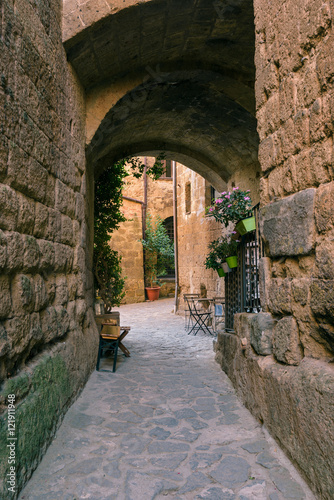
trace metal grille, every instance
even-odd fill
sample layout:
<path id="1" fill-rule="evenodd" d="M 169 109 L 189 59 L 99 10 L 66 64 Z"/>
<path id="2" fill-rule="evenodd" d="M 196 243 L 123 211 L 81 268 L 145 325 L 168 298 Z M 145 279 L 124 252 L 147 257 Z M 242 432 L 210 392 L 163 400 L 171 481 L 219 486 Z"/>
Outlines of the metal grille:
<path id="1" fill-rule="evenodd" d="M 233 269 L 228 273 L 225 278 L 225 329 L 229 330 L 233 329 L 234 314 L 242 311 L 242 298 L 241 293 L 242 281 L 240 261 L 241 255 L 241 249 L 239 245 L 238 258 L 238 267 Z"/>
<path id="2" fill-rule="evenodd" d="M 243 236 L 238 249 L 238 266 L 225 276 L 225 328 L 229 330 L 233 329 L 234 314 L 241 312 L 257 313 L 261 311 L 259 288 L 259 276 L 258 265 L 260 257 L 264 255 L 261 240 L 259 233 L 259 226 L 258 222 L 259 206 L 257 205 L 253 210 L 256 220 L 256 230 Z"/>

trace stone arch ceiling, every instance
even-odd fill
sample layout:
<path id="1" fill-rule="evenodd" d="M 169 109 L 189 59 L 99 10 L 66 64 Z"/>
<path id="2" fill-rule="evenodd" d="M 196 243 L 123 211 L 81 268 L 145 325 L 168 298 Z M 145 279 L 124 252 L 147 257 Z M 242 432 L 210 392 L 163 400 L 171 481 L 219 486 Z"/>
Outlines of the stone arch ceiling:
<path id="1" fill-rule="evenodd" d="M 110 162 L 126 154 L 150 154 L 162 150 L 175 159 L 186 164 L 218 186 L 221 179 L 226 182 L 235 171 L 257 163 L 258 136 L 256 131 L 254 85 L 255 76 L 254 59 L 255 38 L 252 0 L 155 0 L 136 2 L 128 0 L 123 2 L 104 0 L 92 0 L 80 5 L 74 1 L 64 0 L 64 43 L 68 57 L 88 95 L 133 75 L 134 85 L 104 114 L 86 151 L 98 174 Z M 138 85 L 138 75 L 143 83 Z"/>

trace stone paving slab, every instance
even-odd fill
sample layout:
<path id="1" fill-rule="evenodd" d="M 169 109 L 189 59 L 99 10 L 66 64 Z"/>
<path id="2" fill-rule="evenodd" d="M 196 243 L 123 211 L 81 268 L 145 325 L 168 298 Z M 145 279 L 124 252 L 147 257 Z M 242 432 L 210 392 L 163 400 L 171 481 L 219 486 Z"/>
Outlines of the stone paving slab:
<path id="1" fill-rule="evenodd" d="M 100 371 L 92 374 L 84 390 L 68 412 L 43 460 L 19 498 L 23 500 L 77 500 L 82 499 L 105 500 L 197 499 L 214 500 L 315 500 L 313 495 L 274 441 L 239 401 L 229 380 L 214 360 L 213 338 L 206 335 L 188 336 L 184 329 L 183 317 L 172 314 L 173 300 L 165 299 L 156 302 L 121 306 L 121 323 L 131 325 L 132 329 L 125 342 L 131 353 L 131 359 L 119 354 L 116 373 L 112 373 L 112 359 L 102 358 Z"/>

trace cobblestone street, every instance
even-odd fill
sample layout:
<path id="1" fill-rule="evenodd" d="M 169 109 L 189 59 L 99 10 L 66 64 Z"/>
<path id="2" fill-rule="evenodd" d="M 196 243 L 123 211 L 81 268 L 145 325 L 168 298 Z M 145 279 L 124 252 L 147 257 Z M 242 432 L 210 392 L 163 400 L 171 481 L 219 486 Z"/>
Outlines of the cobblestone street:
<path id="1" fill-rule="evenodd" d="M 105 500 L 196 499 L 219 500 L 264 500 L 303 499 L 310 500 L 315 498 L 280 449 L 239 401 L 230 382 L 214 360 L 213 339 L 200 333 L 196 336 L 188 336 L 184 329 L 184 318 L 173 314 L 173 299 L 166 299 L 156 302 L 121 306 L 121 324 L 131 326 L 131 331 L 123 342 L 132 354 L 128 359 L 119 351 L 116 373 L 112 373 L 112 359 L 105 358 L 101 360 L 100 372 L 94 371 L 81 395 L 69 410 L 42 462 L 19 498 L 23 500 L 72 500 L 84 499 Z"/>

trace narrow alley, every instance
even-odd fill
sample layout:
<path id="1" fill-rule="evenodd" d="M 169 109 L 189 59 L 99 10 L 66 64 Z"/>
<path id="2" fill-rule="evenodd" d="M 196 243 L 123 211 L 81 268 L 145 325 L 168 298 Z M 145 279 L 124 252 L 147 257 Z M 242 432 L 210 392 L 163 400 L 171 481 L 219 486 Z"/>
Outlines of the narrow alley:
<path id="1" fill-rule="evenodd" d="M 101 359 L 100 372 L 94 371 L 80 396 L 70 409 L 40 465 L 19 498 L 23 500 L 77 500 L 82 499 L 105 500 L 144 500 L 170 498 L 181 500 L 194 499 L 219 500 L 268 500 L 301 499 L 310 500 L 315 498 L 278 446 L 239 401 L 231 384 L 214 359 L 213 338 L 200 333 L 196 336 L 186 334 L 183 317 L 173 314 L 173 298 L 154 302 L 120 306 L 121 324 L 131 326 L 131 331 L 123 342 L 132 354 L 128 359 L 119 351 L 116 373 L 112 373 L 112 358 Z"/>

